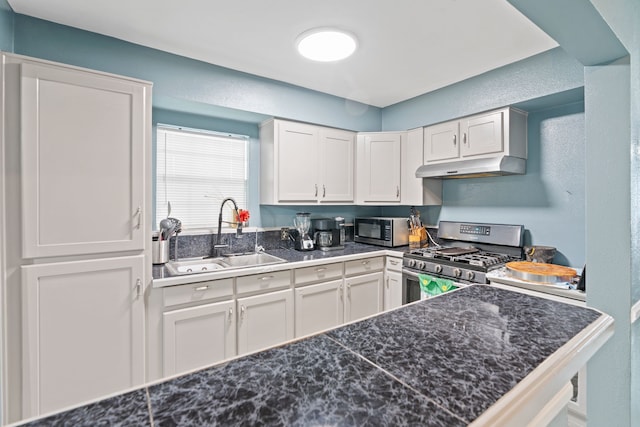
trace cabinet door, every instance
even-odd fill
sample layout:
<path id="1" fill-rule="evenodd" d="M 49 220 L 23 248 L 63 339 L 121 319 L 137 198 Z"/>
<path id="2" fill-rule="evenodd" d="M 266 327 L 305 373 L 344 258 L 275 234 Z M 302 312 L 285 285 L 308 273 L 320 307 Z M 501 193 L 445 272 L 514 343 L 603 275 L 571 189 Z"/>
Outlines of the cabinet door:
<path id="1" fill-rule="evenodd" d="M 278 202 L 316 202 L 319 192 L 317 175 L 318 165 L 318 157 L 317 148 L 319 136 L 318 127 L 306 124 L 286 122 L 277 122 L 277 139 L 276 143 L 277 157 L 277 164 L 276 168 L 277 178 Z"/>
<path id="2" fill-rule="evenodd" d="M 346 285 L 345 316 L 346 323 L 352 321 L 378 313 L 382 310 L 383 306 L 382 300 L 383 296 L 382 281 L 383 283 L 383 272 L 374 273 L 345 279 Z"/>
<path id="3" fill-rule="evenodd" d="M 238 355 L 262 349 L 285 342 L 294 338 L 294 301 L 292 289 L 244 298 L 238 298 L 237 302 L 238 312 Z"/>
<path id="4" fill-rule="evenodd" d="M 143 284 L 144 256 L 127 257 L 22 266 L 23 296 L 23 414 L 24 418 L 52 411 L 136 386 L 144 382 L 144 309 Z"/>
<path id="5" fill-rule="evenodd" d="M 424 128 L 424 143 L 423 158 L 424 164 L 431 162 L 451 159 L 455 159 L 459 157 L 460 144 L 459 137 L 459 121 L 452 121 L 430 126 Z"/>
<path id="6" fill-rule="evenodd" d="M 50 65 L 23 63 L 21 67 L 21 139 L 22 161 L 21 167 L 23 227 L 23 256 L 27 258 L 98 253 L 143 249 L 145 224 L 144 203 L 144 152 L 146 133 L 145 103 L 147 87 L 141 83 Z"/>
<path id="7" fill-rule="evenodd" d="M 391 271 L 387 271 L 386 274 L 384 292 L 384 311 L 400 307 L 402 304 L 402 274 L 398 272 Z"/>
<path id="8" fill-rule="evenodd" d="M 343 281 L 341 279 L 295 289 L 295 331 L 296 337 L 300 337 L 331 328 L 340 325 L 344 322 Z"/>
<path id="9" fill-rule="evenodd" d="M 176 310 L 163 313 L 163 374 L 168 376 L 205 366 L 235 356 L 236 338 L 235 301 L 225 301 Z"/>
<path id="10" fill-rule="evenodd" d="M 463 120 L 461 125 L 462 139 L 461 156 L 468 157 L 502 152 L 504 150 L 503 137 L 503 111 L 494 113 L 475 116 Z"/>
<path id="11" fill-rule="evenodd" d="M 322 202 L 353 202 L 354 198 L 354 174 L 355 134 L 351 132 L 333 129 L 322 129 L 320 133 L 320 155 L 319 200 Z"/>
<path id="12" fill-rule="evenodd" d="M 364 156 L 363 173 L 358 178 L 363 180 L 362 187 L 364 193 L 363 202 L 400 202 L 400 182 L 401 148 L 400 134 L 381 133 L 380 135 L 365 135 L 363 144 Z"/>

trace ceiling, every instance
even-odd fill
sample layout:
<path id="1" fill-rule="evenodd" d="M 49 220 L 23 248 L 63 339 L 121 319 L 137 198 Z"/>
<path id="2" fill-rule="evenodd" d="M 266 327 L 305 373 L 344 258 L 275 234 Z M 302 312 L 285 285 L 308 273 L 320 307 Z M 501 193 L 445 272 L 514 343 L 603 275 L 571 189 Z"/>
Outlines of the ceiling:
<path id="1" fill-rule="evenodd" d="M 331 0 L 317 1 L 293 0 L 246 0 L 242 1 L 198 0 L 173 1 L 155 0 L 8 0 L 15 12 L 94 32 L 206 62 L 380 107 L 394 104 L 556 47 L 557 43 L 524 17 L 505 0 Z M 295 40 L 299 34 L 312 28 L 327 26 L 341 28 L 356 34 L 360 47 L 352 57 L 338 63 L 315 63 L 299 56 L 295 49 Z"/>

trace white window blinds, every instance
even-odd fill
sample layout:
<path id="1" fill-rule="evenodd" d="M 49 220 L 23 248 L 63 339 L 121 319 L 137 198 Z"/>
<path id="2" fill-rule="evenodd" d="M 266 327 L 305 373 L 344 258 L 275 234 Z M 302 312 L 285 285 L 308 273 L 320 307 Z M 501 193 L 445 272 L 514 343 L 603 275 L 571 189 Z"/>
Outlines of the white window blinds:
<path id="1" fill-rule="evenodd" d="M 167 216 L 167 202 L 171 202 L 171 216 L 181 220 L 183 228 L 193 228 L 216 227 L 221 201 L 228 196 L 234 198 L 240 209 L 247 209 L 247 137 L 227 136 L 205 131 L 179 129 L 158 125 L 157 130 L 157 147 L 156 214 L 155 229 L 161 219 Z M 225 221 L 231 221 L 231 204 L 227 204 L 223 217 Z"/>

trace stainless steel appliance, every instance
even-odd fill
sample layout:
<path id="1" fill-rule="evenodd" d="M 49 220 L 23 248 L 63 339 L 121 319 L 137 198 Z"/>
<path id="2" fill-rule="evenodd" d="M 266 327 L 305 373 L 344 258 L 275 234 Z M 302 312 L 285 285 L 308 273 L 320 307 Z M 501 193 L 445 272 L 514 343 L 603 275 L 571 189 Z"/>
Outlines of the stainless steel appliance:
<path id="1" fill-rule="evenodd" d="M 323 251 L 338 250 L 344 249 L 344 239 L 342 238 L 344 231 L 344 227 L 341 231 L 340 223 L 334 218 L 318 218 L 316 219 L 312 219 L 312 229 L 313 239 L 316 247 Z"/>
<path id="2" fill-rule="evenodd" d="M 518 225 L 475 223 L 440 221 L 437 236 L 441 244 L 409 251 L 403 255 L 403 304 L 426 298 L 425 294 L 421 292 L 418 275 L 423 274 L 452 280 L 457 287 L 475 283 L 488 283 L 487 275 L 489 271 L 503 267 L 506 262 L 523 259 L 523 244 L 524 226 Z"/>
<path id="3" fill-rule="evenodd" d="M 407 221 L 407 217 L 356 217 L 354 223 L 354 241 L 357 242 L 389 247 L 394 247 L 408 245 L 409 237 L 409 230 Z"/>

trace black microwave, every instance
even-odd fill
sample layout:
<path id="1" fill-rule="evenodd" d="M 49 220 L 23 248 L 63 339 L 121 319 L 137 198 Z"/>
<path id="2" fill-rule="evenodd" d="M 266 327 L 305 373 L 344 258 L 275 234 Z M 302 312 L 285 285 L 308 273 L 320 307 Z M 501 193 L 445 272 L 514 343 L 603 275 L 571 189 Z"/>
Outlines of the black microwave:
<path id="1" fill-rule="evenodd" d="M 389 247 L 403 246 L 408 245 L 409 231 L 406 217 L 356 217 L 354 223 L 354 241 L 357 242 L 370 244 Z"/>

